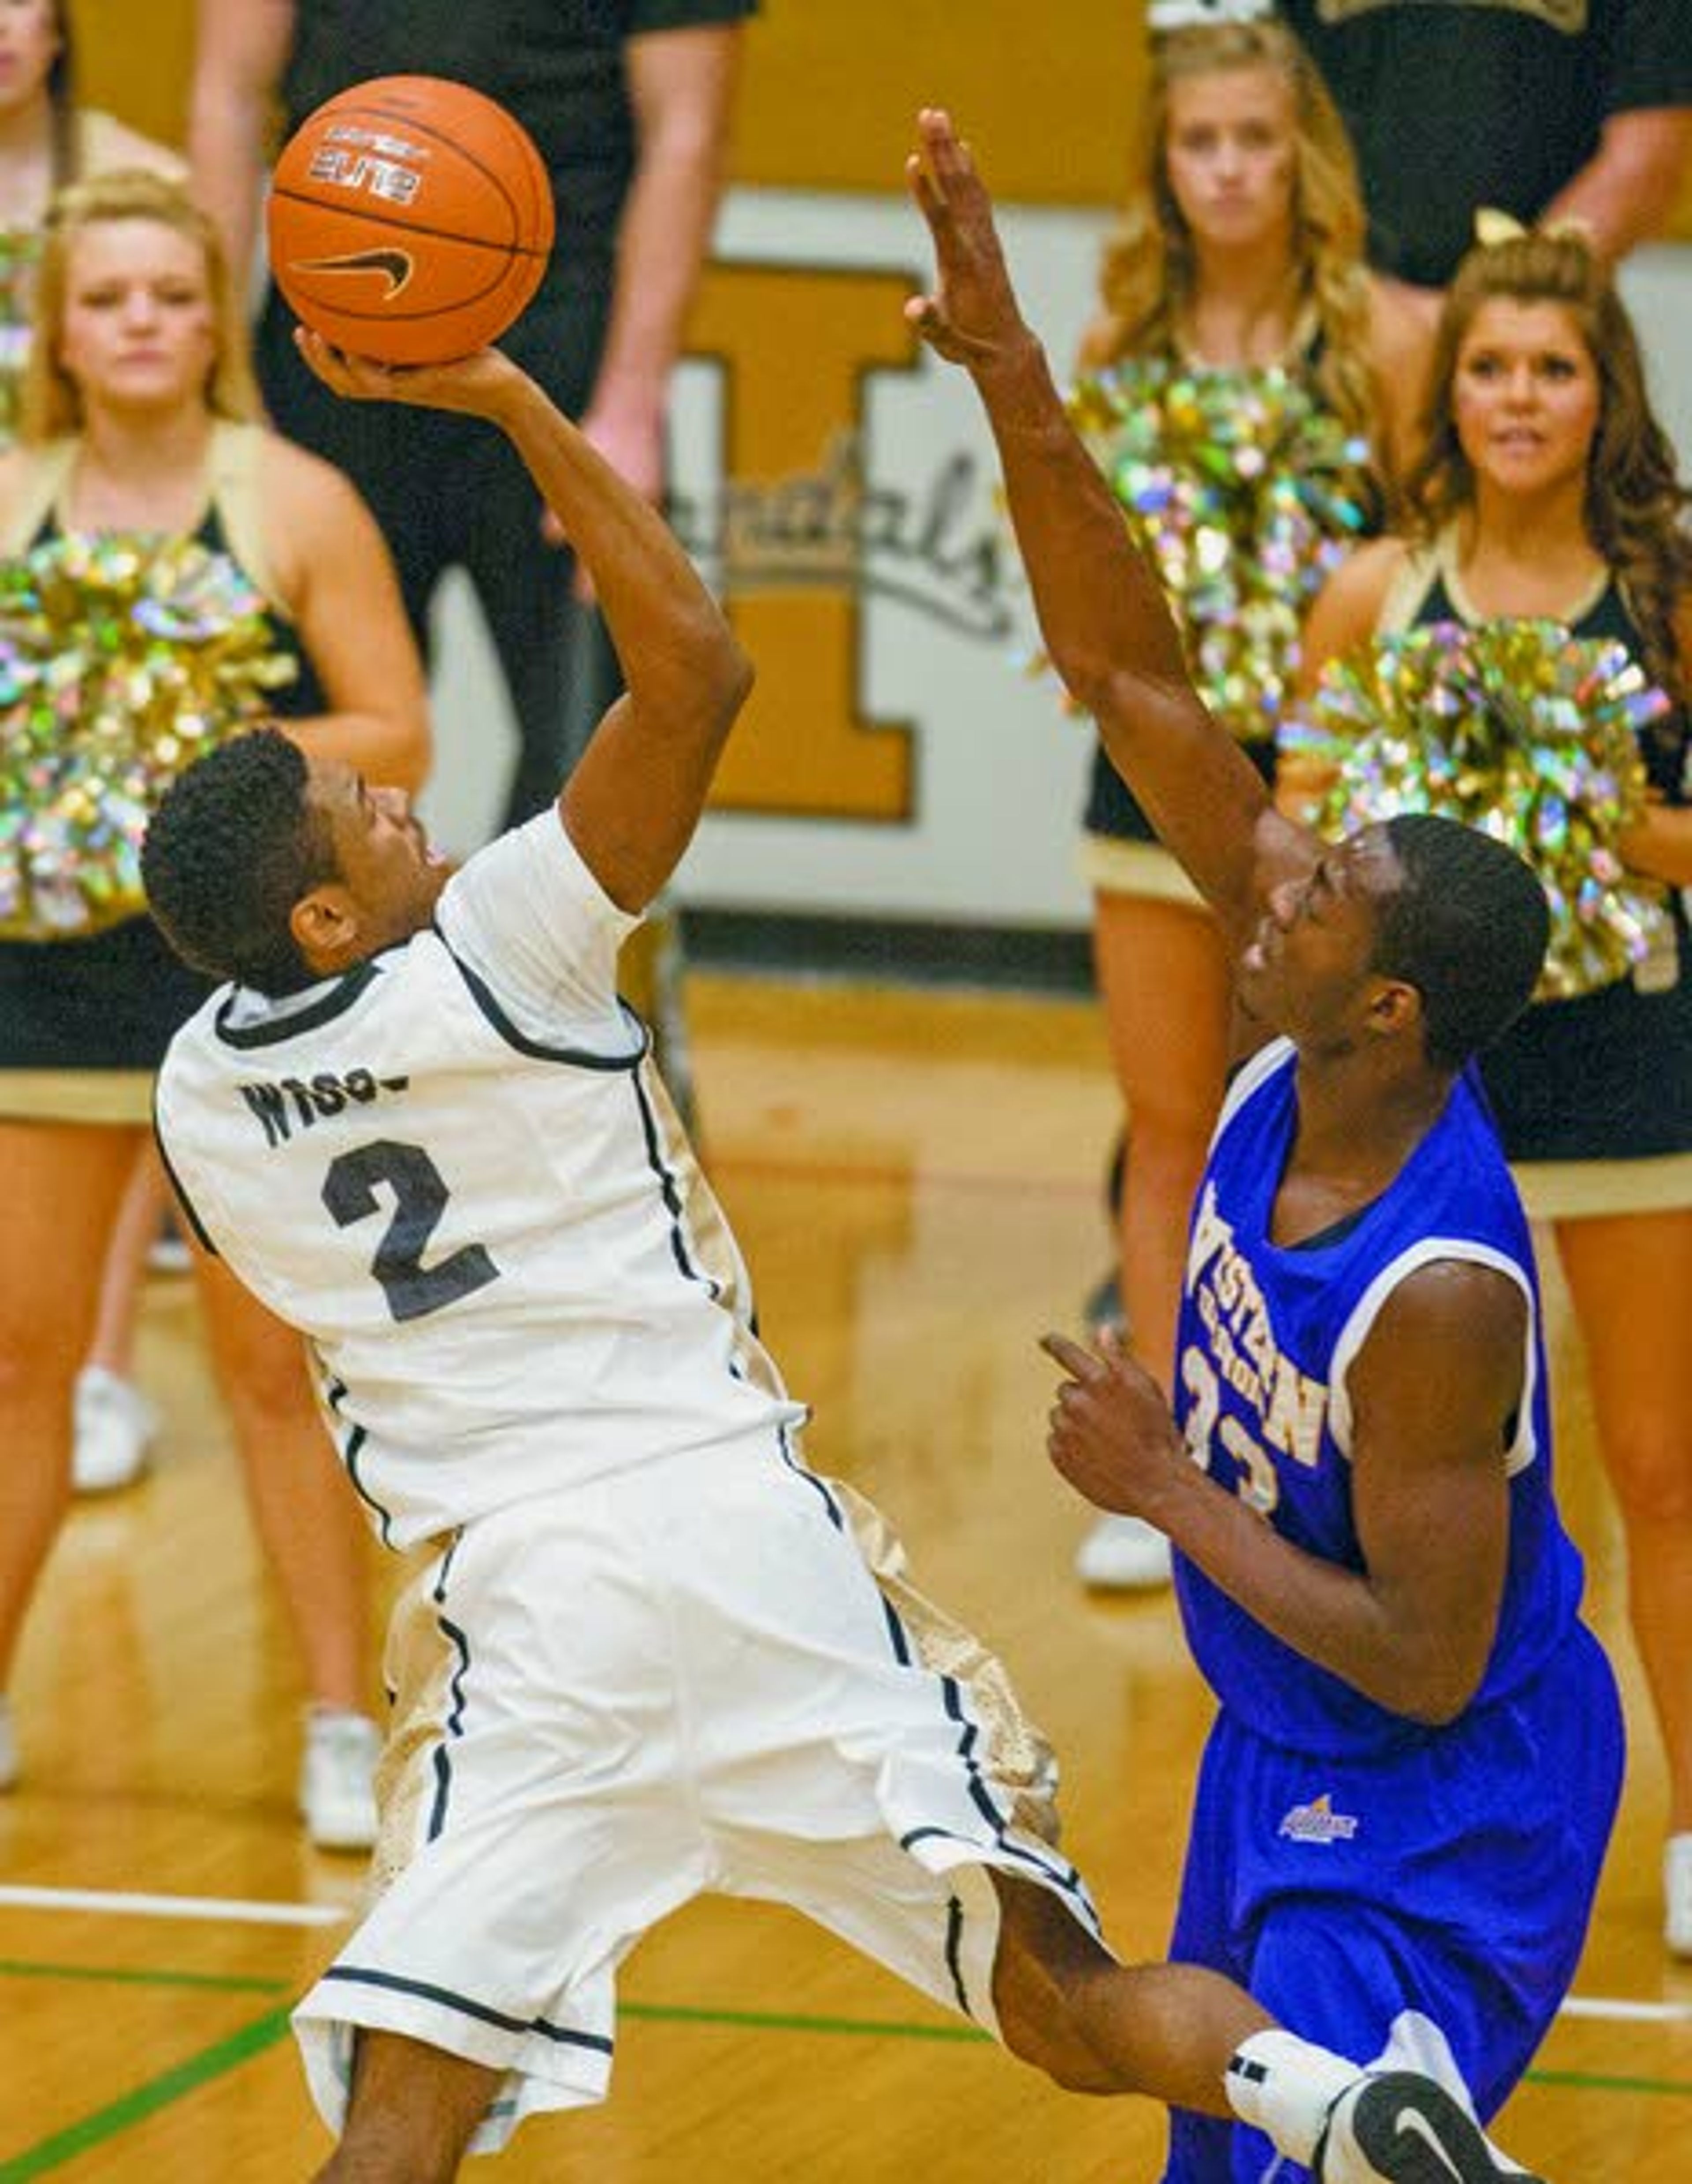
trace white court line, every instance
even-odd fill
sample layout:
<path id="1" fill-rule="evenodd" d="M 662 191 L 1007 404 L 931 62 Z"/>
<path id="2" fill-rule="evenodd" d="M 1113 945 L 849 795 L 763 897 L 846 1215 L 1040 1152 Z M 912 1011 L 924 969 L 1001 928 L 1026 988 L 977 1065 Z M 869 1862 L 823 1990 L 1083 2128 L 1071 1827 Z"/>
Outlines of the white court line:
<path id="1" fill-rule="evenodd" d="M 332 1906 L 111 1892 L 0 1886 L 0 1907 L 55 1911 L 86 1911 L 169 1919 L 311 1927 L 342 1924 L 353 1915 L 351 1910 Z M 1559 2014 L 1566 2018 L 1616 2022 L 1673 2024 L 1692 2021 L 1692 2003 L 1637 2002 L 1617 1998 L 1571 1996 L 1561 2005 Z"/>
<path id="2" fill-rule="evenodd" d="M 1560 2014 L 1572 2018 L 1597 2019 L 1615 2021 L 1675 2023 L 1692 2020 L 1692 2004 L 1672 2003 L 1651 2003 L 1608 1998 L 1569 1997 L 1561 2006 Z"/>
<path id="3" fill-rule="evenodd" d="M 309 1927 L 343 1924 L 353 1915 L 350 1909 L 325 1905 L 261 1902 L 170 1895 L 8 1886 L 0 1887 L 0 1907 L 55 1911 L 93 1911 L 114 1915 Z"/>

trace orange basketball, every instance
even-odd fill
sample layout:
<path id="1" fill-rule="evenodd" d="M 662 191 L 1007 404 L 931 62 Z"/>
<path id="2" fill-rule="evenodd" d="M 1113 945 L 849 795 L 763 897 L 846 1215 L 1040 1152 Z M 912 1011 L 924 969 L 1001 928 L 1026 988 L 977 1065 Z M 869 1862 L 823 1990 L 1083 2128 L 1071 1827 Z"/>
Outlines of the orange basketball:
<path id="1" fill-rule="evenodd" d="M 271 272 L 283 296 L 300 319 L 340 349 L 394 365 L 438 364 L 467 354 L 498 337 L 523 311 L 542 279 L 554 234 L 548 176 L 529 135 L 498 103 L 456 81 L 426 76 L 389 76 L 356 85 L 319 107 L 287 141 L 276 164 L 267 214 Z"/>

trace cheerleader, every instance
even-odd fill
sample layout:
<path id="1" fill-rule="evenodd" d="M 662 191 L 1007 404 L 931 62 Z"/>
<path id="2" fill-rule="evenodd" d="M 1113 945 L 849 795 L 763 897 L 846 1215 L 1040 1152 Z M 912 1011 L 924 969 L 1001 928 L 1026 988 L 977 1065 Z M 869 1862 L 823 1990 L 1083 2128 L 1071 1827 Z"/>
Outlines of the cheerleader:
<path id="1" fill-rule="evenodd" d="M 86 1351 L 111 1223 L 149 1132 L 153 1073 L 172 1033 L 203 998 L 142 911 L 133 856 L 147 810 L 136 783 L 175 752 L 185 763 L 217 690 L 203 688 L 145 748 L 138 721 L 126 746 L 116 716 L 161 680 L 159 627 L 176 629 L 192 597 L 199 637 L 210 639 L 220 600 L 226 646 L 247 619 L 260 622 L 268 689 L 254 694 L 304 745 L 345 757 L 376 780 L 415 785 L 428 763 L 426 688 L 385 547 L 367 510 L 337 472 L 261 427 L 241 326 L 214 230 L 177 183 L 138 170 L 79 183 L 56 200 L 39 265 L 19 444 L 0 460 L 8 703 L 0 744 L 0 1160 L 8 1185 L 0 1262 L 0 1691 L 30 1596 L 64 1513 L 69 1481 L 73 1383 Z M 360 1847 L 371 1838 L 376 1730 L 361 1709 L 368 1676 L 362 1523 L 317 1418 L 300 1343 L 212 1260 L 196 1267 L 210 1342 L 261 1534 L 287 1603 L 313 1707 L 300 1792 L 310 1832 L 325 1847 Z M 129 672 L 80 696 L 68 664 L 81 656 L 92 680 L 113 655 Z M 9 1717 L 0 1698 L 0 1789 L 19 1772 Z"/>
<path id="2" fill-rule="evenodd" d="M 1439 329 L 1431 373 L 1426 452 L 1406 481 L 1407 531 L 1367 544 L 1324 588 L 1306 629 L 1306 681 L 1333 690 L 1366 666 L 1399 770 L 1447 711 L 1394 705 L 1382 659 L 1416 660 L 1417 642 L 1472 660 L 1513 644 L 1520 688 L 1504 706 L 1548 764 L 1568 744 L 1567 693 L 1556 675 L 1557 641 L 1622 646 L 1661 699 L 1634 706 L 1639 794 L 1616 803 L 1614 834 L 1586 875 L 1611 876 L 1602 911 L 1622 944 L 1594 963 L 1589 930 L 1567 920 L 1539 1000 L 1482 1061 L 1484 1079 L 1530 1212 L 1550 1224 L 1583 1341 L 1598 1435 L 1627 1537 L 1630 1618 L 1668 1761 L 1666 1940 L 1674 1954 L 1692 1957 L 1692 1354 L 1685 1334 L 1692 1285 L 1692 958 L 1681 889 L 1692 880 L 1692 810 L 1688 810 L 1689 697 L 1692 697 L 1692 548 L 1672 449 L 1651 412 L 1634 333 L 1604 268 L 1578 235 L 1512 231 L 1472 252 L 1455 281 Z M 1571 894 L 1558 827 L 1546 827 L 1539 854 L 1556 903 Z M 1518 822 L 1520 794 L 1500 778 L 1493 811 L 1467 813 L 1506 828 Z M 1353 755 L 1354 777 L 1379 766 Z"/>
<path id="3" fill-rule="evenodd" d="M 185 170 L 175 153 L 76 98 L 74 36 L 64 0 L 11 0 L 0 7 L 0 448 L 14 435 L 31 326 L 31 295 L 48 207 L 55 192 L 80 179 L 119 168 L 142 168 L 178 178 Z M 73 1476 L 78 1490 L 97 1490 L 129 1483 L 144 1469 L 157 1413 L 128 1373 L 134 1302 L 145 1255 L 158 1236 L 167 1190 L 149 1146 L 139 1157 L 114 1241 L 93 1352 L 79 1381 Z"/>
<path id="4" fill-rule="evenodd" d="M 0 7 L 0 445 L 13 437 L 30 333 L 30 296 L 47 206 L 55 191 L 82 177 L 120 167 L 143 167 L 176 176 L 184 171 L 178 156 L 104 113 L 82 106 L 75 100 L 72 32 L 64 0 L 9 0 Z"/>

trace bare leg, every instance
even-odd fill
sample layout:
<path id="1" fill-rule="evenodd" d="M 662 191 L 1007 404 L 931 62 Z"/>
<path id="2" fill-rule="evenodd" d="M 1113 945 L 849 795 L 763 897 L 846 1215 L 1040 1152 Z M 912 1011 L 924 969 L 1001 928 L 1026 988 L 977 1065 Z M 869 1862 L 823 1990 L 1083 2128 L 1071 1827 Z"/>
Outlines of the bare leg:
<path id="1" fill-rule="evenodd" d="M 1102 890 L 1095 897 L 1094 951 L 1114 1068 L 1127 1115 L 1131 1144 L 1125 1187 L 1117 1197 L 1118 1284 L 1130 1340 L 1140 1359 L 1167 1391 L 1171 1388 L 1188 1225 L 1222 1088 L 1228 983 L 1222 947 L 1211 915 L 1197 906 Z M 1096 1519 L 1077 1554 L 1077 1573 L 1088 1587 L 1133 1591 L 1169 1581 L 1171 1562 L 1168 1542 L 1140 1518 L 1108 1513 Z"/>
<path id="2" fill-rule="evenodd" d="M 138 1145 L 135 1162 L 112 1233 L 106 1257 L 95 1331 L 85 1363 L 97 1366 L 125 1380 L 132 1379 L 136 1320 L 148 1251 L 156 1238 L 170 1191 L 154 1147 L 143 1139 Z"/>
<path id="3" fill-rule="evenodd" d="M 102 1265 L 117 1205 L 142 1136 L 135 1128 L 0 1122 L 0 1171 L 6 1178 L 5 1220 L 0 1223 L 0 1691 L 5 1680 L 27 1606 L 68 1505 L 73 1383 L 91 1335 Z"/>
<path id="4" fill-rule="evenodd" d="M 219 1382 L 230 1411 L 257 1528 L 284 1596 L 312 1698 L 326 1706 L 361 1712 L 368 1703 L 369 1600 L 366 1528 L 314 1406 L 303 1340 L 253 1299 L 220 1262 L 199 1253 L 195 1262 Z"/>
<path id="5" fill-rule="evenodd" d="M 471 2135 L 497 2092 L 503 2073 L 410 2039 L 387 2032 L 363 2031 L 358 2038 L 348 2119 L 339 2148 L 319 2173 L 319 2184 L 447 2184 L 456 2176 Z"/>
<path id="6" fill-rule="evenodd" d="M 1171 1383 L 1188 1219 L 1222 1095 L 1225 1067 L 1229 979 L 1226 958 L 1213 917 L 1198 906 L 1100 891 L 1095 899 L 1095 957 L 1115 1072 L 1129 1114 L 1132 1139 L 1130 1172 L 1119 1217 L 1122 1290 L 1135 1354 L 1167 1391 Z"/>
<path id="7" fill-rule="evenodd" d="M 1099 2093 L 1139 2092 L 1167 2103 L 1221 2117 L 1233 2114 L 1223 2089 L 1228 2063 L 1243 2041 L 1275 2023 L 1248 1994 L 1217 1974 L 1192 1965 L 1123 1966 L 1088 1934 L 1063 1904 L 1044 1887 L 993 1874 L 1003 1921 L 993 1981 L 993 2001 L 1006 2047 L 1070 2091 Z"/>
<path id="8" fill-rule="evenodd" d="M 1266 2132 L 1278 2151 L 1322 2177 L 1428 2180 L 1438 2176 L 1500 2184 L 1524 2174 L 1500 2161 L 1461 2104 L 1426 2075 L 1407 2070 L 1377 2074 L 1278 2027 L 1246 1992 L 1220 1975 L 1194 1965 L 1123 1966 L 1115 1962 L 1048 1891 L 994 1873 L 1003 1919 L 993 1989 L 1001 2032 L 1010 2050 L 1074 2092 L 1139 2093 L 1177 2108 L 1250 2124 Z"/>
<path id="9" fill-rule="evenodd" d="M 1692 1211 L 1564 1221 L 1556 1225 L 1556 1238 L 1585 1346 L 1600 1443 L 1626 1535 L 1630 1618 L 1664 1744 L 1668 1771 L 1670 1833 L 1692 1831 L 1692 1350 L 1686 1323 L 1687 1299 L 1692 1295 Z"/>

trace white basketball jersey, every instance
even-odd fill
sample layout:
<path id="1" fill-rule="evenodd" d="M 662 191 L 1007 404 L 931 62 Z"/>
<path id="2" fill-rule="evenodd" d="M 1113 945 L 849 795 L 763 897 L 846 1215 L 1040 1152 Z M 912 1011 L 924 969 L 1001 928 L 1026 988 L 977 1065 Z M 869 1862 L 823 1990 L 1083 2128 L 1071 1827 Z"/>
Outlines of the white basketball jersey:
<path id="1" fill-rule="evenodd" d="M 643 1030 L 615 994 L 617 950 L 636 922 L 609 902 L 550 811 L 476 855 L 442 892 L 435 926 L 340 978 L 279 1002 L 225 987 L 173 1039 L 158 1083 L 159 1142 L 191 1213 L 234 1273 L 313 1346 L 333 1436 L 384 1540 L 403 1547 L 511 1502 L 656 1458 L 803 1421 L 753 1334 L 749 1290 L 738 1250 L 646 1056 Z"/>

